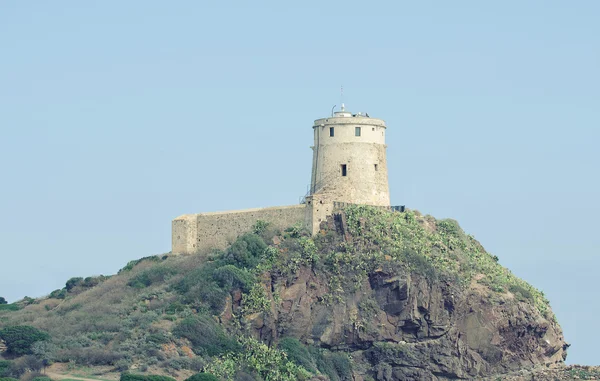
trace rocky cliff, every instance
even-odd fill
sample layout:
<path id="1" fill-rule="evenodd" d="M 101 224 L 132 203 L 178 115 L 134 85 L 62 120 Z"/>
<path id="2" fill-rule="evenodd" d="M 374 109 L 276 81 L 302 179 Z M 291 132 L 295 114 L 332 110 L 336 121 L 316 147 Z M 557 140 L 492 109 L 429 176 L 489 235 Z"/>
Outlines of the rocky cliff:
<path id="1" fill-rule="evenodd" d="M 561 364 L 566 356 L 566 345 L 560 327 L 549 310 L 540 311 L 532 301 L 506 290 L 493 289 L 481 282 L 488 274 L 477 273 L 464 285 L 465 280 L 444 276 L 444 268 L 427 267 L 429 262 L 421 263 L 426 269 L 397 266 L 392 255 L 383 255 L 382 263 L 366 273 L 365 277 L 357 283 L 341 285 L 335 297 L 331 299 L 331 273 L 302 265 L 292 276 L 273 273 L 263 274 L 263 284 L 273 302 L 270 314 L 255 314 L 247 317 L 247 323 L 255 335 L 263 340 L 275 343 L 279 337 L 292 336 L 307 344 L 349 353 L 354 362 L 355 381 L 371 377 L 382 381 L 419 379 L 428 380 L 465 379 L 504 374 L 514 371 L 542 366 L 553 367 Z M 322 233 L 333 232 L 341 239 L 331 246 L 352 247 L 352 252 L 387 249 L 370 238 L 365 239 L 366 231 L 384 228 L 369 225 L 369 218 L 357 218 L 354 228 L 348 226 L 347 215 L 343 213 L 329 220 Z M 435 235 L 436 224 L 417 215 L 415 222 Z M 348 270 L 343 277 L 354 277 L 362 259 L 350 260 Z M 242 307 L 239 301 L 228 305 L 232 312 Z M 227 311 L 222 316 L 225 323 L 232 314 Z M 356 237 L 358 227 L 362 235 Z"/>
<path id="2" fill-rule="evenodd" d="M 340 381 L 446 380 L 467 379 L 543 380 L 594 379 L 596 370 L 563 367 L 567 345 L 545 295 L 504 268 L 453 220 L 437 220 L 414 211 L 394 212 L 363 206 L 350 206 L 323 223 L 317 236 L 311 236 L 298 225 L 281 232 L 261 221 L 224 251 L 187 256 L 162 255 L 131 262 L 114 277 L 71 278 L 64 289 L 52 292 L 49 297 L 24 301 L 10 311 L 0 311 L 0 328 L 27 324 L 49 333 L 51 339 L 31 352 L 47 361 L 103 368 L 106 376 L 123 370 L 167 374 L 182 379 L 198 371 L 211 373 L 224 380 L 285 380 L 306 379 Z"/>

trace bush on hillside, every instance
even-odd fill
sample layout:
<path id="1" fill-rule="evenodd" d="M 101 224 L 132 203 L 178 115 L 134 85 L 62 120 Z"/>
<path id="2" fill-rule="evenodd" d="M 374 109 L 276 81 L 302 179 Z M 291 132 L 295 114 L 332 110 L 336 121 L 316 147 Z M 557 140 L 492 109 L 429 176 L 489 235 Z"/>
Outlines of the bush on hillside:
<path id="1" fill-rule="evenodd" d="M 75 287 L 82 284 L 83 282 L 83 278 L 81 277 L 73 277 L 66 281 L 65 287 L 67 291 L 70 291 Z"/>
<path id="2" fill-rule="evenodd" d="M 125 372 L 126 373 L 122 373 L 120 377 L 120 381 L 176 381 L 176 380 L 170 377 L 165 376 L 153 375 L 138 375 Z"/>
<path id="3" fill-rule="evenodd" d="M 66 288 L 62 288 L 64 289 L 59 289 L 55 290 L 50 293 L 49 298 L 60 299 L 65 299 L 67 295 L 67 291 Z"/>
<path id="4" fill-rule="evenodd" d="M 253 233 L 246 233 L 238 238 L 225 253 L 224 259 L 235 266 L 243 268 L 253 268 L 257 266 L 260 258 L 264 253 L 267 245 L 261 237 Z"/>
<path id="5" fill-rule="evenodd" d="M 0 360 L 0 377 L 4 377 L 7 375 L 11 362 L 9 361 L 4 360 Z"/>
<path id="6" fill-rule="evenodd" d="M 4 304 L 8 304 L 8 303 L 4 297 L 0 297 L 0 305 Z"/>
<path id="7" fill-rule="evenodd" d="M 125 357 L 122 353 L 118 353 L 113 351 L 108 351 L 104 349 L 91 347 L 93 348 L 76 348 L 59 351 L 56 356 L 56 361 L 65 362 L 74 361 L 78 364 L 85 365 L 115 365 L 120 360 Z"/>
<path id="8" fill-rule="evenodd" d="M 141 272 L 132 278 L 128 283 L 129 286 L 136 288 L 144 288 L 156 283 L 160 283 L 165 281 L 169 277 L 175 273 L 174 269 L 161 265 L 157 266 L 151 267 Z"/>
<path id="9" fill-rule="evenodd" d="M 10 304 L 0 304 L 0 311 L 16 311 L 20 309 L 20 306 L 14 303 Z"/>
<path id="10" fill-rule="evenodd" d="M 223 309 L 229 290 L 222 289 L 213 277 L 213 273 L 216 268 L 216 263 L 211 263 L 194 270 L 184 276 L 179 282 L 175 284 L 174 289 L 184 296 L 184 302 L 192 307 L 201 309 L 206 306 L 215 314 L 219 314 Z"/>
<path id="11" fill-rule="evenodd" d="M 19 378 L 26 373 L 37 372 L 43 368 L 43 362 L 34 356 L 28 355 L 16 359 L 12 361 L 6 372 L 7 377 Z"/>
<path id="12" fill-rule="evenodd" d="M 122 274 L 120 273 L 124 272 L 132 270 L 135 266 L 144 261 L 159 262 L 162 260 L 166 259 L 167 256 L 159 257 L 161 256 L 147 256 L 149 257 L 145 257 L 135 260 L 129 261 L 126 265 L 126 266 L 119 270 L 117 274 Z"/>
<path id="13" fill-rule="evenodd" d="M 32 377 L 30 381 L 52 381 L 52 379 L 50 377 L 41 375 L 41 376 Z"/>
<path id="14" fill-rule="evenodd" d="M 345 353 L 335 352 L 331 352 L 320 348 L 310 347 L 309 351 L 313 358 L 319 371 L 328 376 L 331 381 L 348 381 L 352 380 L 352 365 L 348 357 Z"/>
<path id="15" fill-rule="evenodd" d="M 240 348 L 236 340 L 227 336 L 220 326 L 210 317 L 206 316 L 199 316 L 197 317 L 190 317 L 183 320 L 173 329 L 173 334 L 179 337 L 187 338 L 193 345 L 194 351 L 199 354 L 206 354 L 210 356 L 218 355 L 227 352 L 238 352 Z"/>
<path id="16" fill-rule="evenodd" d="M 219 381 L 219 379 L 215 376 L 211 374 L 207 373 L 198 373 L 186 379 L 185 381 Z"/>
<path id="17" fill-rule="evenodd" d="M 244 292 L 248 292 L 256 281 L 254 275 L 247 270 L 238 268 L 232 265 L 225 265 L 225 266 L 218 268 L 213 272 L 212 276 L 222 288 L 229 290 L 236 288 L 240 288 Z"/>
<path id="18" fill-rule="evenodd" d="M 81 285 L 84 287 L 91 288 L 96 286 L 101 283 L 110 278 L 110 276 L 98 275 L 100 276 L 87 277 L 84 279 Z"/>
<path id="19" fill-rule="evenodd" d="M 285 337 L 279 341 L 278 347 L 288 355 L 288 359 L 299 365 L 303 367 L 309 371 L 315 373 L 316 369 L 316 364 L 314 360 L 306 347 L 298 340 L 294 338 L 290 337 Z"/>
<path id="20" fill-rule="evenodd" d="M 14 326 L 12 327 L 8 327 L 0 330 L 0 337 L 5 343 L 7 347 L 7 352 L 11 354 L 20 356 L 22 355 L 31 354 L 31 345 L 38 341 L 48 340 L 51 337 L 46 333 L 30 326 Z"/>

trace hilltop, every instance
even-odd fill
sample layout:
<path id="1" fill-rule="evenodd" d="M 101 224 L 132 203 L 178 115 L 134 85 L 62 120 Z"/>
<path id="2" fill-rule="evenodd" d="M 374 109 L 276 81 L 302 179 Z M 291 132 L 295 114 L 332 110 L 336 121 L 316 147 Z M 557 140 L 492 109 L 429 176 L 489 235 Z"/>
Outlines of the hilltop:
<path id="1" fill-rule="evenodd" d="M 351 206 L 327 220 L 318 235 L 312 236 L 299 225 L 280 231 L 261 220 L 224 250 L 192 255 L 160 255 L 129 262 L 117 275 L 70 279 L 63 289 L 52 292 L 48 297 L 24 300 L 0 309 L 0 327 L 29 326 L 48 336 L 31 342 L 20 354 L 7 347 L 5 369 L 15 368 L 26 360 L 68 364 L 72 370 L 89 371 L 107 379 L 116 378 L 120 372 L 163 374 L 182 379 L 203 370 L 229 380 L 282 380 L 311 379 L 383 381 L 412 379 L 435 380 L 464 379 L 531 379 L 531 373 L 558 378 L 595 376 L 595 370 L 563 368 L 568 345 L 544 294 L 502 267 L 473 237 L 463 232 L 455 220 L 440 220 L 409 210 L 401 213 L 363 206 Z"/>

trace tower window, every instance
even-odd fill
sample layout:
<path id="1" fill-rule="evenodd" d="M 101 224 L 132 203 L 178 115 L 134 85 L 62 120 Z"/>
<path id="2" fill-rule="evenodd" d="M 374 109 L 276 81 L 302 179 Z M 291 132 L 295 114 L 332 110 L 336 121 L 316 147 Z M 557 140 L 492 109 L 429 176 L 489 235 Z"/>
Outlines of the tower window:
<path id="1" fill-rule="evenodd" d="M 355 136 L 361 136 L 361 127 L 355 127 Z"/>
<path id="2" fill-rule="evenodd" d="M 347 165 L 345 164 L 341 164 L 341 172 L 343 177 L 347 176 Z"/>
<path id="3" fill-rule="evenodd" d="M 375 128 L 373 126 L 372 131 L 375 131 Z"/>
<path id="4" fill-rule="evenodd" d="M 329 130 L 329 135 L 330 137 L 334 137 L 334 127 L 330 127 Z"/>
<path id="5" fill-rule="evenodd" d="M 374 164 L 374 167 L 375 171 L 378 171 L 378 164 Z"/>

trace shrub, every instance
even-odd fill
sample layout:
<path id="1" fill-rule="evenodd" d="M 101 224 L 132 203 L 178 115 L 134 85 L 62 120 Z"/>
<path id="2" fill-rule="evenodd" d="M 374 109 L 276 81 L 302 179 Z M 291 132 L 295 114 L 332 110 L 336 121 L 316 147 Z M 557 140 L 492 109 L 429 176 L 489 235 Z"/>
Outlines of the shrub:
<path id="1" fill-rule="evenodd" d="M 127 370 L 131 367 L 132 363 L 131 360 L 123 359 L 119 359 L 121 360 L 116 361 L 114 365 L 115 366 L 115 370 L 119 372 L 123 372 Z"/>
<path id="2" fill-rule="evenodd" d="M 10 361 L 0 360 L 0 377 L 2 377 L 6 376 L 11 363 Z"/>
<path id="3" fill-rule="evenodd" d="M 9 327 L 0 330 L 0 337 L 6 344 L 8 353 L 19 356 L 31 353 L 31 346 L 34 342 L 47 340 L 51 337 L 46 333 L 30 326 L 15 326 Z"/>
<path id="4" fill-rule="evenodd" d="M 9 377 L 0 377 L 0 381 L 19 381 L 18 379 Z"/>
<path id="5" fill-rule="evenodd" d="M 241 370 L 240 365 L 245 365 L 249 371 L 257 374 L 262 379 L 278 381 L 294 381 L 306 379 L 310 374 L 302 367 L 295 364 L 287 359 L 286 355 L 283 351 L 273 348 L 269 348 L 267 345 L 252 338 L 240 338 L 244 350 L 236 354 L 229 353 L 225 356 L 212 360 L 214 361 L 205 367 L 205 371 L 226 380 L 232 380 L 236 370 Z"/>
<path id="6" fill-rule="evenodd" d="M 67 291 L 70 291 L 75 287 L 79 285 L 83 282 L 83 278 L 81 277 L 72 277 L 74 278 L 70 278 L 66 283 L 65 287 Z"/>
<path id="7" fill-rule="evenodd" d="M 101 276 L 89 277 L 85 278 L 82 283 L 83 288 L 84 287 L 91 288 L 96 286 L 101 283 L 110 278 L 109 276 L 99 275 Z"/>
<path id="8" fill-rule="evenodd" d="M 123 354 L 92 347 L 93 348 L 86 348 L 72 349 L 60 352 L 57 359 L 62 362 L 70 361 L 74 361 L 79 364 L 86 365 L 114 365 L 124 357 Z"/>
<path id="9" fill-rule="evenodd" d="M 173 334 L 179 337 L 187 338 L 193 344 L 195 353 L 204 353 L 210 356 L 218 355 L 227 352 L 235 352 L 239 351 L 239 344 L 234 339 L 227 337 L 221 327 L 219 327 L 213 319 L 207 316 L 200 316 L 196 317 L 190 317 L 183 320 L 173 329 Z"/>
<path id="10" fill-rule="evenodd" d="M 246 233 L 238 238 L 225 253 L 225 259 L 230 263 L 238 267 L 254 268 L 258 263 L 260 258 L 267 247 L 267 245 L 261 237 L 253 233 Z"/>
<path id="11" fill-rule="evenodd" d="M 120 377 L 120 381 L 176 381 L 176 380 L 170 377 L 165 376 L 153 375 L 137 375 L 129 373 L 122 373 Z"/>
<path id="12" fill-rule="evenodd" d="M 186 379 L 185 381 L 219 381 L 219 379 L 215 376 L 209 373 L 198 373 Z"/>
<path id="13" fill-rule="evenodd" d="M 216 265 L 211 263 L 190 272 L 180 281 L 173 288 L 184 296 L 184 302 L 192 306 L 198 307 L 207 306 L 213 313 L 218 314 L 222 311 L 228 291 L 223 290 L 218 284 L 212 275 Z"/>
<path id="14" fill-rule="evenodd" d="M 67 291 L 64 287 L 63 289 L 59 289 L 55 290 L 50 293 L 49 298 L 60 299 L 65 299 L 67 294 Z"/>
<path id="15" fill-rule="evenodd" d="M 262 220 L 257 220 L 254 226 L 253 227 L 253 232 L 258 235 L 259 235 L 262 233 L 269 227 L 270 223 Z"/>
<path id="16" fill-rule="evenodd" d="M 259 312 L 268 312 L 271 307 L 271 301 L 268 297 L 262 284 L 258 283 L 255 283 L 249 292 L 242 295 L 242 305 L 243 307 L 242 312 L 245 314 L 249 314 Z"/>
<path id="17" fill-rule="evenodd" d="M 166 256 L 161 259 L 161 257 L 157 256 L 147 256 L 149 257 L 145 257 L 135 260 L 129 261 L 126 265 L 126 266 L 119 270 L 117 274 L 121 274 L 123 272 L 129 271 L 133 269 L 136 265 L 144 261 L 159 262 L 164 259 L 165 259 Z"/>
<path id="18" fill-rule="evenodd" d="M 50 377 L 46 376 L 36 376 L 31 379 L 31 381 L 52 381 L 52 379 Z"/>
<path id="19" fill-rule="evenodd" d="M 14 304 L 0 304 L 0 311 L 16 311 L 20 309 L 19 305 L 12 303 Z"/>
<path id="20" fill-rule="evenodd" d="M 348 381 L 352 380 L 352 367 L 349 358 L 345 353 L 333 352 L 326 350 L 313 347 L 309 347 L 309 351 L 313 358 L 319 371 L 328 376 L 331 381 Z"/>
<path id="21" fill-rule="evenodd" d="M 330 360 L 339 377 L 343 381 L 350 381 L 353 379 L 352 374 L 352 368 L 351 363 L 346 353 L 338 352 L 332 352 L 330 355 Z"/>
<path id="22" fill-rule="evenodd" d="M 175 270 L 168 267 L 162 266 L 155 266 L 147 269 L 141 272 L 128 281 L 128 285 L 135 288 L 142 288 L 147 287 L 153 284 L 163 282 L 170 276 L 174 274 Z"/>
<path id="23" fill-rule="evenodd" d="M 256 281 L 255 277 L 248 270 L 239 268 L 232 265 L 226 265 L 217 269 L 212 273 L 213 277 L 222 288 L 229 290 L 236 288 L 240 288 L 244 292 L 248 292 Z"/>
<path id="24" fill-rule="evenodd" d="M 12 361 L 6 373 L 8 377 L 20 378 L 23 374 L 31 372 L 37 372 L 43 368 L 43 363 L 38 359 L 35 356 L 27 355 Z"/>
<path id="25" fill-rule="evenodd" d="M 0 305 L 7 304 L 8 304 L 8 303 L 4 297 L 0 297 Z"/>
<path id="26" fill-rule="evenodd" d="M 279 341 L 279 348 L 286 353 L 289 359 L 298 365 L 302 366 L 309 371 L 315 373 L 316 371 L 316 364 L 314 360 L 306 347 L 298 340 L 294 338 L 289 337 L 285 337 Z"/>
<path id="27" fill-rule="evenodd" d="M 509 291 L 514 294 L 516 295 L 519 300 L 528 300 L 532 302 L 534 301 L 534 297 L 531 291 L 524 287 L 520 285 L 516 284 L 513 284 L 509 286 Z"/>

